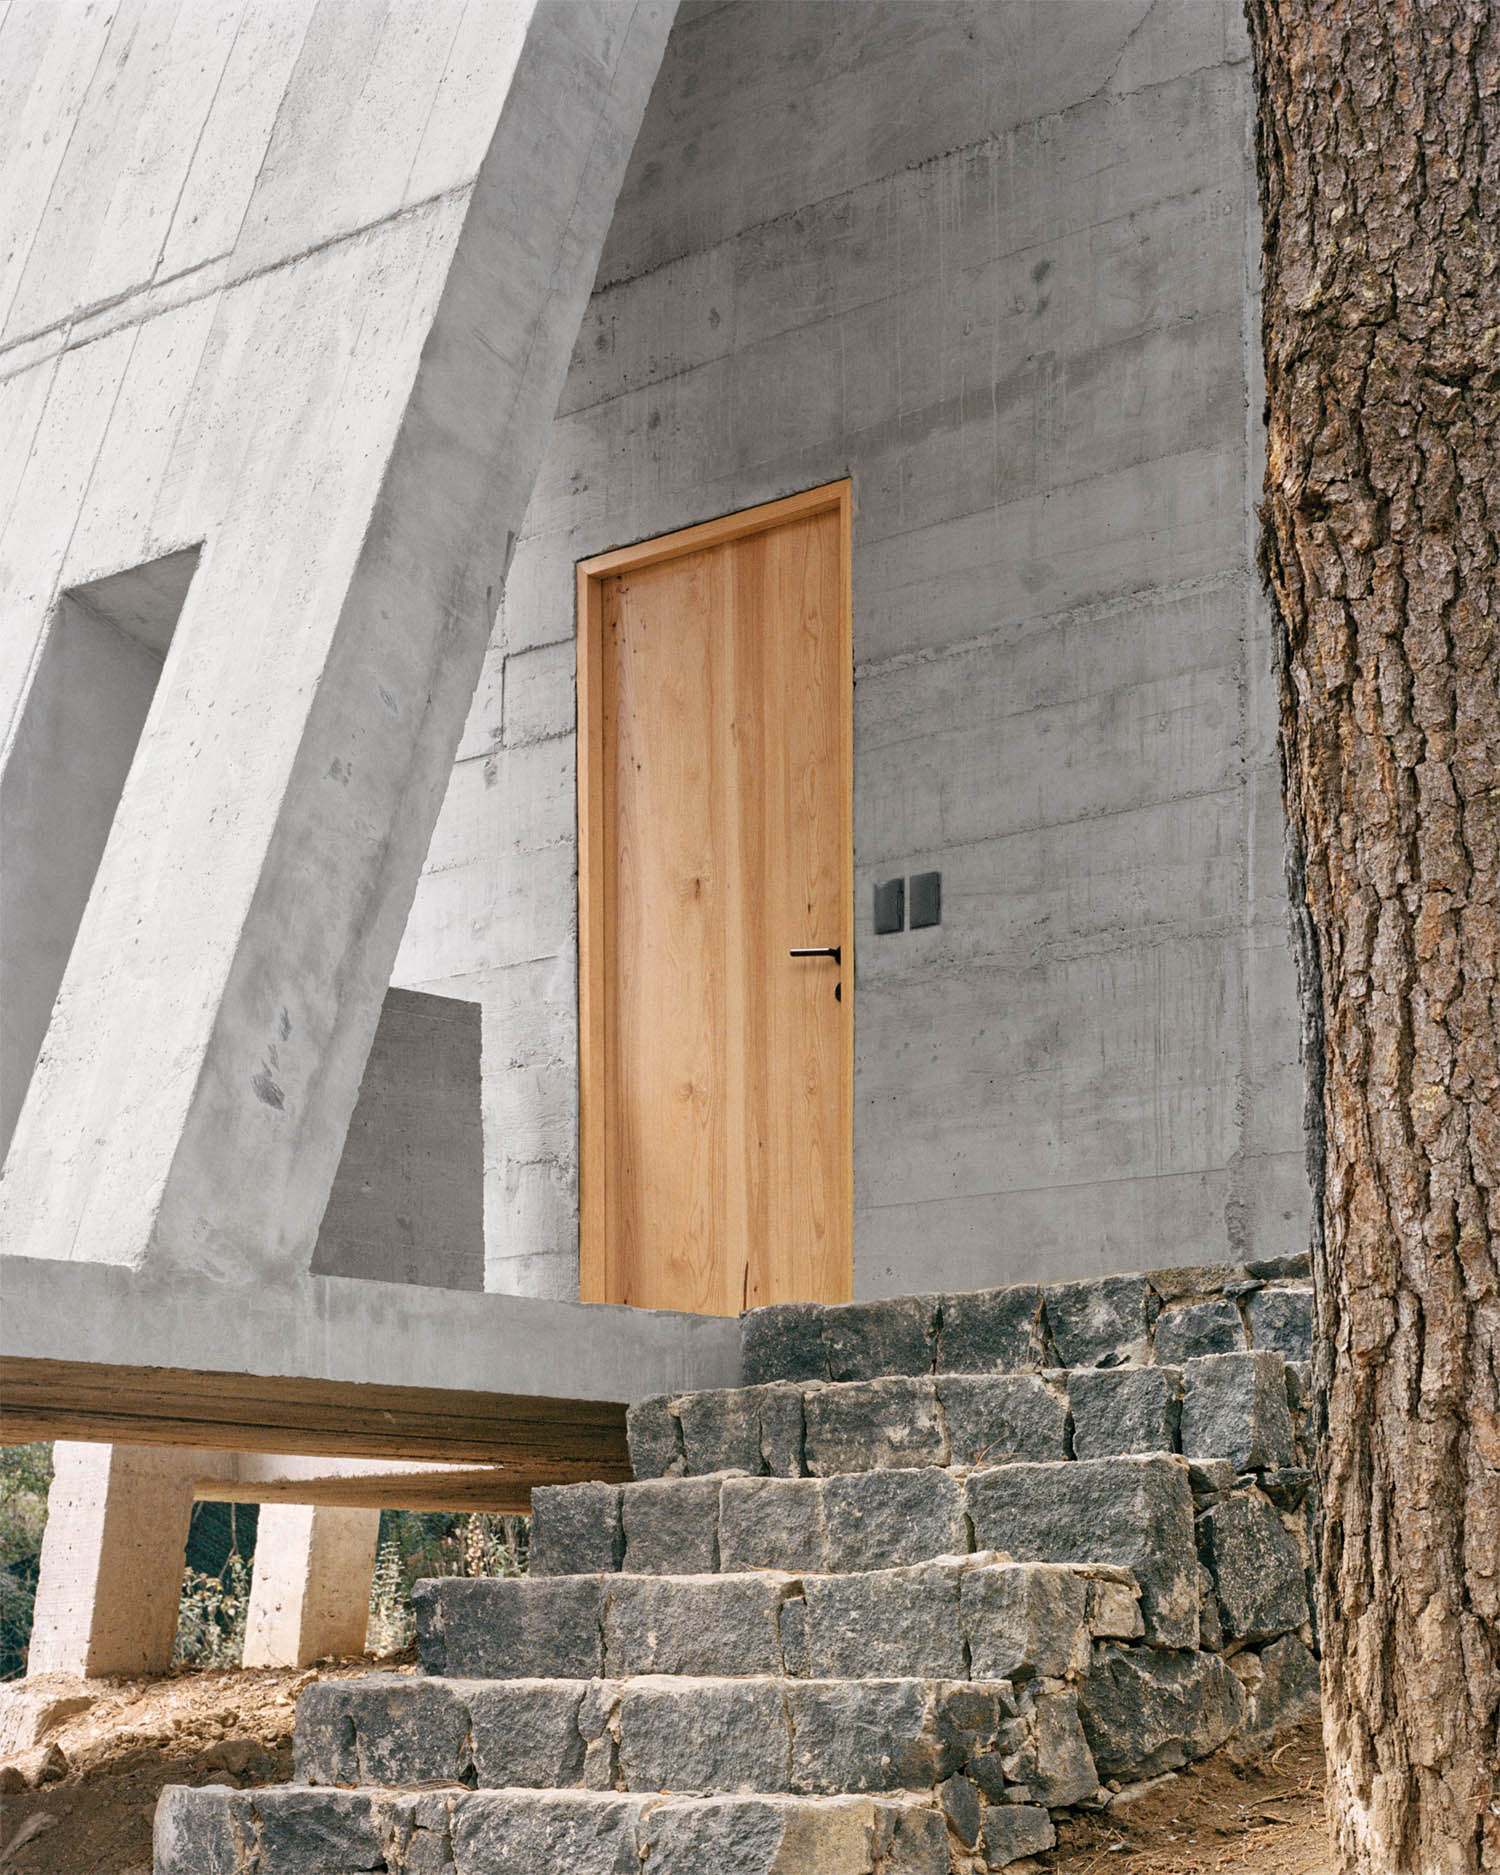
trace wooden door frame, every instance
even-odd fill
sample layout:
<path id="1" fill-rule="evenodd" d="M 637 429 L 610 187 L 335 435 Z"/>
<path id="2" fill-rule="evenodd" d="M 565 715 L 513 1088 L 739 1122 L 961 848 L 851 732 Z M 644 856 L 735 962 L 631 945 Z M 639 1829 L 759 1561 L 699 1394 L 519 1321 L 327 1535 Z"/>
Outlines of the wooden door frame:
<path id="1" fill-rule="evenodd" d="M 852 554 L 852 483 L 848 478 L 577 562 L 577 688 L 580 1301 L 608 1302 L 605 1221 L 607 1075 L 604 983 L 608 897 L 604 811 L 603 585 L 613 575 L 712 548 L 799 519 L 834 511 L 839 515 L 841 582 L 839 666 L 844 676 L 840 698 L 842 979 L 848 1012 L 843 1027 L 842 1090 L 850 1132 L 844 1179 L 845 1294 L 824 1300 L 846 1300 L 852 1293 L 853 1151 L 853 1005 L 854 983 Z"/>

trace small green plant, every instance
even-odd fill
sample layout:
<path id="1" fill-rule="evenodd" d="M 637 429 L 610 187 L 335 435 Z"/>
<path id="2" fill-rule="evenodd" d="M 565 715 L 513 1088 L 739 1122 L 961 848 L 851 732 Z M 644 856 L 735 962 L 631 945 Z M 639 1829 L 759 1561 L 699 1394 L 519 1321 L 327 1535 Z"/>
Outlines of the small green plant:
<path id="1" fill-rule="evenodd" d="M 251 1585 L 251 1565 L 241 1555 L 232 1552 L 217 1575 L 189 1568 L 185 1569 L 173 1658 L 174 1664 L 201 1667 L 238 1665 L 243 1651 Z"/>
<path id="2" fill-rule="evenodd" d="M 403 1558 L 399 1544 L 393 1540 L 380 1543 L 372 1579 L 366 1643 L 368 1651 L 383 1656 L 400 1652 L 412 1643 L 415 1631 L 414 1618 L 403 1582 Z"/>
<path id="3" fill-rule="evenodd" d="M 0 1448 L 0 1680 L 24 1675 L 32 1626 L 42 1538 L 46 1523 L 48 1491 L 52 1475 L 52 1453 L 50 1444 L 36 1443 Z"/>
<path id="4" fill-rule="evenodd" d="M 419 1578 L 443 1576 L 502 1576 L 526 1574 L 529 1538 L 528 1518 L 478 1512 L 457 1514 L 398 1511 L 382 1513 L 380 1541 L 371 1589 L 367 1647 L 378 1655 L 397 1653 L 412 1645 L 416 1627 L 410 1604 L 411 1587 Z"/>

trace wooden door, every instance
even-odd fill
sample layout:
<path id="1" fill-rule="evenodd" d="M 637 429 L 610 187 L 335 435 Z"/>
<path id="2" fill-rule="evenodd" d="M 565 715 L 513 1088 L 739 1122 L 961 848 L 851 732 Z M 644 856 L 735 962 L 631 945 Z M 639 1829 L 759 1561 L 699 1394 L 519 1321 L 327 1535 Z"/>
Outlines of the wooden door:
<path id="1" fill-rule="evenodd" d="M 581 1171 L 581 1295 L 586 1299 L 718 1314 L 786 1299 L 847 1300 L 852 1278 L 852 865 L 849 487 L 844 482 L 581 564 L 579 572 Z M 792 956 L 792 951 L 836 946 L 839 956 Z"/>

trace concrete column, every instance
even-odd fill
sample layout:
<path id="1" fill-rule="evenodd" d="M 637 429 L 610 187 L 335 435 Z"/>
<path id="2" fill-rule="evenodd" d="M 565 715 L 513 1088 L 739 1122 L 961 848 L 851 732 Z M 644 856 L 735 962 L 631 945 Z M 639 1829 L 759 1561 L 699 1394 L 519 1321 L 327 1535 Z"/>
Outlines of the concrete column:
<path id="1" fill-rule="evenodd" d="M 54 1478 L 50 1492 L 28 1666 L 28 1674 L 133 1675 L 166 1671 L 171 1666 L 195 1483 L 203 1469 L 203 1454 L 172 1448 L 59 1442 L 54 1447 Z"/>
<path id="2" fill-rule="evenodd" d="M 29 372 L 0 410 L 27 412 L 15 491 L 0 518 L 8 613 L 0 644 L 0 695 L 23 694 L 59 600 L 111 570 L 141 567 L 167 544 L 204 546 L 72 948 L 0 1184 L 0 1240 L 19 1253 L 201 1275 L 249 1291 L 307 1272 L 403 931 L 632 145 L 675 11 L 675 0 L 478 0 L 307 13 L 259 0 L 213 52 L 245 59 L 230 74 L 175 39 L 160 57 L 128 34 L 78 65 L 100 78 L 48 108 L 69 167 L 35 201 L 67 200 L 78 212 L 0 228 L 26 269 L 0 343 L 28 341 Z M 119 285 L 79 229 L 104 226 L 144 110 L 184 127 L 182 165 L 147 179 L 126 239 L 106 243 Z M 204 255 L 175 205 L 213 201 L 230 173 L 246 186 Z M 106 336 L 73 344 L 76 308 L 103 304 Z M 213 10 L 178 9 L 185 33 L 211 22 Z"/>
<path id="3" fill-rule="evenodd" d="M 380 1511 L 291 1504 L 263 1504 L 259 1514 L 251 1595 L 243 1654 L 244 1666 L 303 1666 L 330 1655 L 347 1656 L 364 1651 L 370 1590 L 379 1532 Z"/>

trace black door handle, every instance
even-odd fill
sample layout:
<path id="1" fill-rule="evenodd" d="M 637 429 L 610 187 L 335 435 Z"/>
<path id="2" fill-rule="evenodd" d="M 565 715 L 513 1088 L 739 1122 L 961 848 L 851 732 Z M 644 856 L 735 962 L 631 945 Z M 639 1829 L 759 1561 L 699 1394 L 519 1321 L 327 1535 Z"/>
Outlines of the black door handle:
<path id="1" fill-rule="evenodd" d="M 794 948 L 789 951 L 789 955 L 793 957 L 830 957 L 836 962 L 841 962 L 841 946 L 836 946 Z"/>

